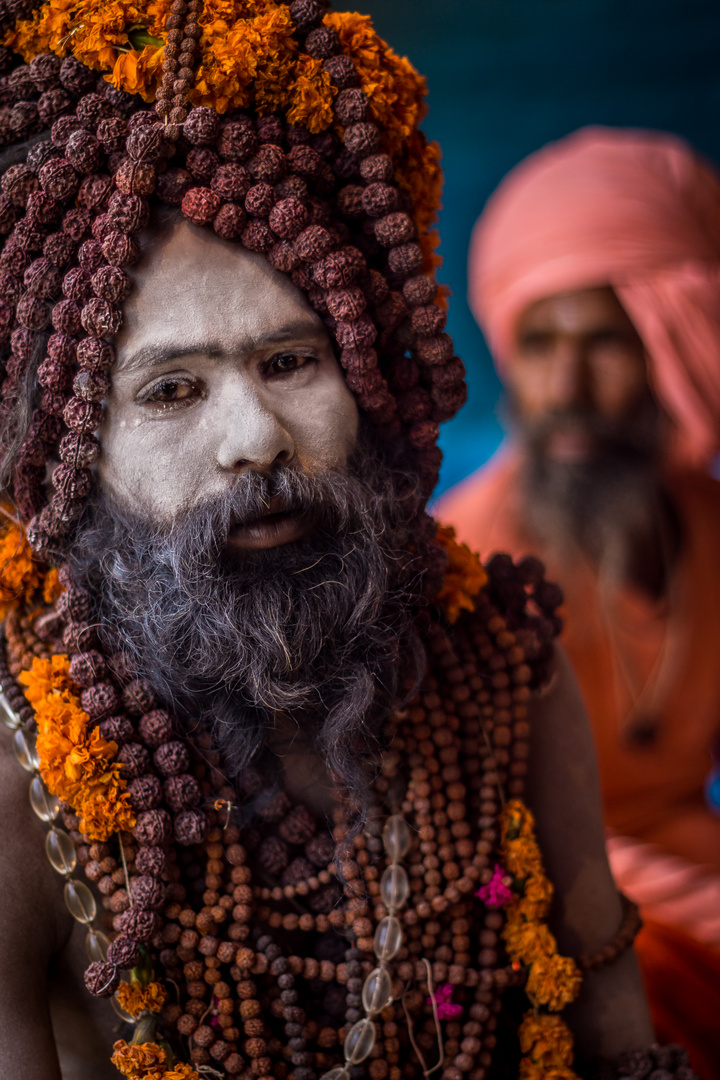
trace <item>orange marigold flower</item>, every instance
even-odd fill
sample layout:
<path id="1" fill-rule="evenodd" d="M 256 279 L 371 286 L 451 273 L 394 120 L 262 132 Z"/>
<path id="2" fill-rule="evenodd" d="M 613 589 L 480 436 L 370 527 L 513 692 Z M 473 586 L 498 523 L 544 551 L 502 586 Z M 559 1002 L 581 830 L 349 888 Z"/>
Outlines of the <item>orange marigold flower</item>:
<path id="1" fill-rule="evenodd" d="M 534 839 L 535 832 L 534 819 L 532 814 L 525 804 L 519 799 L 514 799 L 507 802 L 502 818 L 502 829 L 503 843 L 506 838 L 513 839 L 519 836 Z"/>
<path id="2" fill-rule="evenodd" d="M 528 922 L 514 917 L 510 907 L 506 924 L 503 930 L 503 937 L 511 959 L 520 961 L 528 966 L 538 958 L 555 954 L 557 947 L 555 939 L 545 924 L 538 922 Z"/>
<path id="3" fill-rule="evenodd" d="M 436 221 L 441 204 L 443 175 L 440 163 L 441 151 L 437 142 L 428 142 L 422 130 L 413 130 L 403 142 L 396 160 L 396 176 L 400 187 L 410 195 L 414 209 L 414 218 L 423 255 L 425 268 L 430 269 L 439 265 L 441 261 L 435 250 L 439 244 L 439 234 L 432 227 Z"/>
<path id="4" fill-rule="evenodd" d="M 119 781 L 114 782 L 81 799 L 77 808 L 80 819 L 80 831 L 89 838 L 98 842 L 106 842 L 114 833 L 130 831 L 136 823 L 136 818 L 131 806 L 129 793 L 125 790 L 121 790 Z M 112 768 L 119 769 L 119 765 Z"/>
<path id="5" fill-rule="evenodd" d="M 501 849 L 504 865 L 521 883 L 522 895 L 509 905 L 507 921 L 502 934 L 512 961 L 524 963 L 529 969 L 526 991 L 533 1004 L 544 1006 L 552 1011 L 559 1011 L 577 996 L 583 978 L 574 960 L 559 955 L 555 939 L 542 919 L 547 913 L 553 889 L 544 872 L 535 834 L 533 816 L 521 800 L 514 799 L 507 804 L 501 817 Z"/>
<path id="6" fill-rule="evenodd" d="M 164 1074 L 163 1080 L 202 1080 L 199 1073 L 191 1066 L 185 1063 L 176 1063 L 173 1067 Z"/>
<path id="7" fill-rule="evenodd" d="M 260 99 L 255 105 L 261 113 L 287 107 L 284 85 L 292 81 L 290 62 L 297 52 L 298 46 L 293 34 L 293 25 L 287 6 L 267 4 L 242 13 L 251 17 L 238 18 L 230 27 L 226 21 L 229 12 L 224 11 L 225 18 L 210 20 L 206 14 L 202 39 L 202 62 L 198 70 L 191 99 L 194 103 L 213 106 L 218 112 L 248 105 L 255 96 L 250 88 L 253 80 L 259 79 L 261 90 Z M 280 79 L 279 85 L 272 91 L 270 85 L 275 77 Z"/>
<path id="8" fill-rule="evenodd" d="M 466 544 L 459 544 L 455 538 L 455 530 L 450 526 L 439 525 L 436 534 L 436 541 L 448 556 L 448 564 L 442 588 L 435 598 L 435 603 L 445 607 L 449 623 L 455 623 L 461 610 L 474 610 L 474 600 L 487 581 L 487 575 L 478 556 Z"/>
<path id="9" fill-rule="evenodd" d="M 67 691 L 59 692 L 53 691 L 35 707 L 38 735 L 37 744 L 42 763 L 41 769 L 61 769 L 67 786 L 77 785 L 101 775 L 117 750 L 116 744 L 104 739 L 97 728 L 89 729 L 89 718 L 79 705 L 76 698 Z"/>
<path id="10" fill-rule="evenodd" d="M 521 880 L 542 871 L 542 863 L 539 848 L 535 842 L 525 837 L 520 837 L 507 842 L 504 848 L 505 856 L 505 864 L 509 873 Z"/>
<path id="11" fill-rule="evenodd" d="M 167 990 L 160 982 L 154 981 L 143 985 L 134 979 L 129 983 L 124 981 L 120 983 L 115 995 L 121 1007 L 132 1016 L 136 1017 L 145 1012 L 156 1013 L 161 1011 L 167 996 Z"/>
<path id="12" fill-rule="evenodd" d="M 161 79 L 161 70 L 164 57 L 164 46 L 159 47 L 147 45 L 139 52 L 133 49 L 118 54 L 109 81 L 116 87 L 129 93 L 141 95 L 144 100 L 153 100 Z"/>
<path id="13" fill-rule="evenodd" d="M 158 1044 L 149 1042 L 143 1043 L 128 1044 L 125 1040 L 119 1040 L 114 1043 L 111 1061 L 120 1072 L 130 1080 L 144 1080 L 152 1072 L 163 1068 L 168 1062 L 168 1056 L 164 1048 Z"/>
<path id="14" fill-rule="evenodd" d="M 48 659 L 34 658 L 31 670 L 20 673 L 19 681 L 26 687 L 25 696 L 34 708 L 37 727 L 37 749 L 40 760 L 40 774 L 50 791 L 74 807 L 80 818 L 80 828 L 90 839 L 103 842 L 116 832 L 132 828 L 135 822 L 120 764 L 112 761 L 118 749 L 116 743 L 104 739 L 97 728 L 91 728 L 88 715 L 82 708 L 69 677 L 69 658 L 61 654 Z"/>
<path id="15" fill-rule="evenodd" d="M 573 1061 L 573 1037 L 566 1024 L 559 1016 L 535 1013 L 529 1010 L 525 1015 L 518 1031 L 520 1046 L 523 1054 L 528 1056 L 534 1063 L 543 1064 L 548 1067 L 555 1065 L 571 1065 Z"/>
<path id="16" fill-rule="evenodd" d="M 258 71 L 254 84 L 254 106 L 259 115 L 264 115 L 274 112 L 285 110 L 288 98 L 294 77 L 293 57 L 289 54 L 269 59 Z"/>
<path id="17" fill-rule="evenodd" d="M 361 87 L 368 96 L 372 116 L 380 125 L 386 149 L 394 158 L 402 153 L 404 142 L 426 115 L 427 109 L 425 99 L 427 91 L 426 80 L 417 72 L 408 59 L 395 53 L 375 31 L 370 17 L 353 12 L 331 12 L 324 17 L 325 24 L 333 27 L 339 34 L 344 52 L 353 58 L 359 75 Z"/>
<path id="18" fill-rule="evenodd" d="M 144 25 L 153 36 L 160 37 L 165 37 L 165 26 L 167 19 L 171 12 L 172 0 L 151 0 L 146 5 L 134 6 L 136 12 L 135 25 Z M 204 7 L 210 6 L 205 3 Z"/>
<path id="19" fill-rule="evenodd" d="M 321 61 L 308 57 L 301 60 L 296 66 L 296 78 L 290 89 L 290 105 L 287 115 L 288 123 L 306 126 L 311 133 L 317 134 L 329 127 L 333 120 L 332 104 L 337 91 L 323 67 Z"/>
<path id="20" fill-rule="evenodd" d="M 528 921 L 546 918 L 549 908 L 553 893 L 553 886 L 545 876 L 536 874 L 526 879 L 524 886 L 524 894 L 517 902 L 518 913 Z"/>
<path id="21" fill-rule="evenodd" d="M 521 1060 L 518 1075 L 518 1080 L 579 1080 L 578 1076 L 571 1068 L 567 1068 L 563 1066 L 556 1066 L 548 1067 L 535 1065 L 524 1058 Z"/>
<path id="22" fill-rule="evenodd" d="M 63 654 L 55 654 L 50 659 L 34 658 L 31 669 L 22 671 L 18 681 L 26 687 L 25 696 L 30 704 L 35 708 L 53 691 L 65 691 L 70 687 L 69 673 L 70 661 L 68 656 Z"/>
<path id="23" fill-rule="evenodd" d="M 24 600 L 30 600 L 43 583 L 44 573 L 42 566 L 36 559 L 27 541 L 24 531 L 20 525 L 3 517 L 0 539 L 0 619 L 4 618 L 8 611 L 15 608 Z"/>
<path id="24" fill-rule="evenodd" d="M 556 954 L 551 956 L 540 956 L 531 965 L 525 992 L 533 1004 L 546 1006 L 552 1012 L 558 1012 L 575 999 L 580 989 L 582 978 L 581 972 L 574 961 L 568 957 L 563 957 Z"/>
<path id="25" fill-rule="evenodd" d="M 43 586 L 43 599 L 44 603 L 49 605 L 54 604 L 64 590 L 60 582 L 58 572 L 56 568 L 51 568 L 46 574 Z"/>
<path id="26" fill-rule="evenodd" d="M 55 13 L 50 11 L 51 5 L 47 3 L 38 8 L 28 19 L 20 20 L 3 36 L 2 44 L 20 54 L 28 62 L 38 53 L 52 51 L 56 31 L 62 27 L 66 35 L 69 22 L 67 12 L 72 6 L 72 0 L 60 0 Z"/>

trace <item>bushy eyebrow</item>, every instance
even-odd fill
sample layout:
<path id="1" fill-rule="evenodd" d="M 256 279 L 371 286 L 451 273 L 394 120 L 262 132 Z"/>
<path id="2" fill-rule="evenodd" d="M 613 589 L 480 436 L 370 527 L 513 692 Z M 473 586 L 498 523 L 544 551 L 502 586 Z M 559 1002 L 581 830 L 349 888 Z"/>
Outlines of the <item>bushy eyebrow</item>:
<path id="1" fill-rule="evenodd" d="M 202 354 L 220 360 L 227 354 L 227 350 L 216 341 L 200 341 L 180 343 L 168 340 L 142 346 L 115 364 L 115 373 L 129 374 L 142 370 L 148 371 L 174 360 L 180 360 L 187 356 Z M 249 337 L 238 343 L 238 352 L 263 351 L 277 346 L 328 343 L 327 332 L 321 325 L 310 323 L 304 319 L 282 325 L 270 333 L 254 338 Z"/>

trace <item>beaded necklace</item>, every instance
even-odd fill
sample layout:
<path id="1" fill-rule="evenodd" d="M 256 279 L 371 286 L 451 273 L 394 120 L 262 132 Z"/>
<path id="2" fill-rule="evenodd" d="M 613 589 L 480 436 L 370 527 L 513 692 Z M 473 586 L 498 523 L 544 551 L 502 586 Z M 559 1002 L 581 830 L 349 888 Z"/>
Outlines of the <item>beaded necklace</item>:
<path id="1" fill-rule="evenodd" d="M 150 707 L 140 722 L 141 743 L 133 742 L 131 721 L 99 721 L 137 749 L 123 755 L 134 802 L 151 807 L 154 785 L 140 771 L 153 748 L 156 762 L 174 761 L 169 781 L 185 774 L 195 784 L 210 825 L 204 844 L 173 848 L 141 818 L 120 844 L 86 841 L 75 815 L 62 810 L 67 834 L 53 825 L 49 835 L 68 852 L 61 870 L 71 876 L 80 864 L 97 889 L 105 923 L 88 931 L 96 990 L 113 992 L 147 1047 L 154 1032 L 162 1032 L 182 1048 L 196 1070 L 219 1069 L 226 1075 L 284 1076 L 307 1080 L 330 1073 L 337 1077 L 364 1060 L 373 1080 L 439 1072 L 447 1080 L 484 1077 L 491 1063 L 502 991 L 527 977 L 522 965 L 503 961 L 503 911 L 481 904 L 473 894 L 490 885 L 498 853 L 502 801 L 522 795 L 527 757 L 527 706 L 533 682 L 542 679 L 550 638 L 547 615 L 527 613 L 527 589 L 541 601 L 544 585 L 534 562 L 519 571 L 502 559 L 492 564 L 490 585 L 477 599 L 476 613 L 455 626 L 452 642 L 441 622 L 424 628 L 430 659 L 422 691 L 388 722 L 388 746 L 375 787 L 376 800 L 391 812 L 384 826 L 376 813 L 334 866 L 331 851 L 345 836 L 339 819 L 332 840 L 317 831 L 306 808 L 292 808 L 281 792 L 263 807 L 264 820 L 277 823 L 277 833 L 246 840 L 229 813 L 238 796 L 221 774 L 219 757 L 206 736 L 192 747 L 174 748 L 159 711 Z M 11 613 L 6 624 L 9 671 L 0 674 L 27 748 L 27 765 L 38 766 L 27 727 L 31 717 L 11 676 L 50 651 L 24 615 Z M 75 877 L 69 891 L 86 901 L 75 917 L 89 924 L 96 918 L 96 896 Z M 133 1043 L 115 1050 L 118 1065 L 133 1077 Z M 258 883 L 255 869 L 288 871 L 282 884 Z M 311 1020 L 299 1001 L 313 1001 L 324 985 L 328 990 Z M 282 846 L 304 848 L 306 863 L 282 854 Z M 492 599 L 502 595 L 511 612 L 502 617 Z M 44 819 L 55 821 L 60 805 L 50 801 Z M 133 970 L 119 987 L 117 969 Z M 337 878 L 342 881 L 343 903 L 337 903 Z M 535 649 L 535 666 L 526 663 L 526 652 Z M 108 949 L 106 930 L 118 934 Z"/>

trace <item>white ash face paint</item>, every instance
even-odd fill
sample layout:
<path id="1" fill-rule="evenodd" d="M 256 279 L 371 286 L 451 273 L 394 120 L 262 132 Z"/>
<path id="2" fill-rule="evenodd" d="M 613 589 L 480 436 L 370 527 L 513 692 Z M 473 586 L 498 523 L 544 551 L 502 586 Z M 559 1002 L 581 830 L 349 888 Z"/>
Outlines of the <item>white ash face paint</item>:
<path id="1" fill-rule="evenodd" d="M 117 358 L 100 438 L 102 449 L 97 471 L 102 489 L 122 505 L 164 522 L 200 502 L 225 492 L 245 469 L 269 470 L 273 464 L 295 462 L 309 472 L 318 468 L 343 467 L 357 437 L 358 411 L 336 361 L 327 331 L 301 292 L 263 257 L 181 221 L 154 235 L 144 258 L 133 273 L 134 287 L 124 306 L 124 326 L 116 342 Z"/>

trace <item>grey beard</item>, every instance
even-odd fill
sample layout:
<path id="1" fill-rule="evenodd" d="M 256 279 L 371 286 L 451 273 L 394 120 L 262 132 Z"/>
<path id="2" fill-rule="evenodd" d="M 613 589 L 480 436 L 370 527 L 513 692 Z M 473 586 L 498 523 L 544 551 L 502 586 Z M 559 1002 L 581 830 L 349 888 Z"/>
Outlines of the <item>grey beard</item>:
<path id="1" fill-rule="evenodd" d="M 659 451 L 662 428 L 662 420 L 653 401 L 647 400 L 631 420 L 621 426 L 605 422 L 593 413 L 571 412 L 550 416 L 531 424 L 514 417 L 516 430 L 525 450 L 521 475 L 522 501 L 526 523 L 531 533 L 561 559 L 570 559 L 579 552 L 595 563 L 600 563 L 613 577 L 624 575 L 637 538 L 655 530 L 665 509 L 666 499 L 659 468 Z M 601 449 L 593 460 L 575 464 L 556 462 L 546 457 L 544 450 L 549 433 L 558 422 L 575 423 L 595 436 Z"/>
<path id="2" fill-rule="evenodd" d="M 392 470 L 367 449 L 359 449 L 345 474 L 329 471 L 311 476 L 292 465 L 276 469 L 268 476 L 248 471 L 225 496 L 191 510 L 171 528 L 159 528 L 98 498 L 88 508 L 87 517 L 68 557 L 74 578 L 91 590 L 104 647 L 124 654 L 130 669 L 149 683 L 162 703 L 173 708 L 187 725 L 199 723 L 211 728 L 229 774 L 236 777 L 252 759 L 261 759 L 273 717 L 289 715 L 361 809 L 367 803 L 367 779 L 376 762 L 383 721 L 403 686 L 416 686 L 425 667 L 425 653 L 414 622 L 422 584 L 423 553 L 412 518 L 413 493 L 406 474 Z M 281 497 L 287 507 L 309 514 L 315 524 L 302 540 L 274 549 L 250 552 L 231 563 L 223 553 L 230 528 L 254 519 L 273 495 Z"/>

